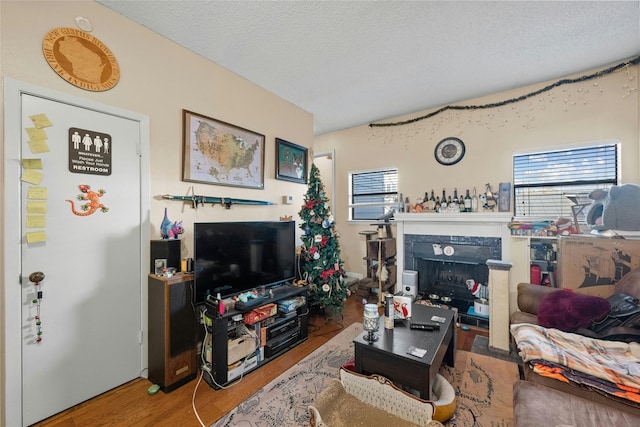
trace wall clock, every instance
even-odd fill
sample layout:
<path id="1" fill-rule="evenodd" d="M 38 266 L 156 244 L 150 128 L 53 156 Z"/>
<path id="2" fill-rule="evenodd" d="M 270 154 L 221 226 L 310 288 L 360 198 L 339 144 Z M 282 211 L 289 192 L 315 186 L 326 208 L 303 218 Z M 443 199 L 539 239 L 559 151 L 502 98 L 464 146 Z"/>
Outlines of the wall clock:
<path id="1" fill-rule="evenodd" d="M 435 148 L 434 155 L 436 160 L 443 165 L 453 165 L 459 162 L 463 157 L 465 153 L 465 146 L 462 140 L 454 137 L 448 137 L 438 143 Z"/>

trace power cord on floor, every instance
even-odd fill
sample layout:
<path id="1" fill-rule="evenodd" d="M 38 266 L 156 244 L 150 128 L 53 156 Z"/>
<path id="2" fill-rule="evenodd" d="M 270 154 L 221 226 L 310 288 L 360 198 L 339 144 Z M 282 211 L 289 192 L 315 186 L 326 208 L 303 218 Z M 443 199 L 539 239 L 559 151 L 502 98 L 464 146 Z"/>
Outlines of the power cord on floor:
<path id="1" fill-rule="evenodd" d="M 201 370 L 199 377 L 194 389 L 192 397 L 192 407 L 195 415 L 201 427 L 207 427 L 203 422 L 199 415 L 195 405 L 195 399 L 197 390 L 201 382 L 203 377 L 204 371 Z"/>
<path id="2" fill-rule="evenodd" d="M 205 358 L 206 348 L 206 344 L 210 335 L 205 323 L 203 321 L 203 325 L 205 333 L 202 343 L 200 354 L 200 359 L 202 363 L 200 369 L 200 374 L 192 395 L 192 406 L 195 416 L 202 427 L 206 427 L 199 415 L 195 403 L 195 399 L 198 388 L 204 376 L 205 372 L 208 374 L 211 381 L 214 385 L 220 389 L 227 389 L 240 383 L 244 376 L 246 364 L 250 357 L 255 354 L 258 349 L 260 344 L 258 338 L 255 333 L 251 334 L 247 327 L 243 324 L 239 324 L 237 328 L 241 336 L 247 335 L 253 337 L 255 342 L 255 346 L 252 351 L 247 354 L 244 358 L 241 365 L 241 375 L 237 380 L 227 386 L 223 386 L 217 383 L 211 370 L 211 368 Z M 205 309 L 200 315 L 204 317 L 208 309 Z"/>
<path id="3" fill-rule="evenodd" d="M 312 326 L 316 328 L 314 332 L 307 334 L 310 336 L 314 336 L 319 337 L 335 333 L 335 332 L 340 331 L 344 329 L 344 325 L 338 322 L 334 322 L 339 326 L 337 329 L 333 329 L 320 334 L 321 333 L 314 333 L 319 330 L 320 330 L 320 327 L 316 325 L 311 325 L 311 324 L 308 326 Z"/>

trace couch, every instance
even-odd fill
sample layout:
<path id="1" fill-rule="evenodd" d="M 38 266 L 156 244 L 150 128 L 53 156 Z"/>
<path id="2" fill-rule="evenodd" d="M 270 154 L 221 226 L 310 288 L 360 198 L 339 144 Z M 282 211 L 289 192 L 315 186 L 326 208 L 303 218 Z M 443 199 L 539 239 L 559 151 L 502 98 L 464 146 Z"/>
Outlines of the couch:
<path id="1" fill-rule="evenodd" d="M 581 398 L 596 405 L 603 405 L 613 410 L 629 412 L 636 415 L 640 414 L 640 403 L 621 397 L 616 396 L 595 387 L 587 385 L 590 381 L 586 381 L 582 384 L 535 374 L 532 363 L 523 363 L 521 375 L 523 379 L 530 383 L 555 390 L 552 394 L 539 394 L 543 396 L 549 396 L 543 399 L 544 404 L 538 407 L 555 407 L 558 401 L 557 396 L 558 391 L 566 399 Z M 564 290 L 526 283 L 520 283 L 517 287 L 517 302 L 519 310 L 512 313 L 510 319 L 513 335 L 514 325 L 523 324 L 539 325 L 538 316 L 542 299 L 548 294 L 556 292 L 568 292 Z M 614 293 L 625 293 L 640 299 L 640 269 L 634 269 L 615 284 Z M 598 341 L 599 335 L 583 325 L 570 332 L 578 335 L 577 340 L 581 337 L 586 337 L 584 341 Z M 514 394 L 514 408 L 525 404 L 520 401 L 526 393 Z M 585 402 L 579 401 L 581 405 L 573 406 L 560 405 L 564 411 L 571 407 L 570 412 L 574 412 Z M 579 425 L 593 425 L 591 424 L 575 424 Z M 515 425 L 528 425 L 517 423 Z"/>
<path id="2" fill-rule="evenodd" d="M 640 414 L 627 411 L 621 411 L 606 405 L 599 403 L 532 382 L 519 380 L 514 383 L 513 390 L 514 401 L 513 412 L 516 427 L 566 426 L 585 427 L 589 426 L 600 427 L 635 427 L 640 425 Z"/>
<path id="3" fill-rule="evenodd" d="M 561 289 L 527 283 L 521 283 L 517 285 L 517 302 L 518 310 L 513 312 L 510 317 L 510 324 L 523 323 L 538 324 L 538 313 L 541 301 L 543 297 L 550 293 L 560 291 Z M 615 283 L 614 288 L 614 293 L 624 293 L 634 297 L 640 299 L 640 268 L 632 270 Z M 583 328 L 577 332 L 589 336 L 593 335 L 587 328 Z"/>
<path id="4" fill-rule="evenodd" d="M 433 419 L 436 409 L 434 402 L 423 400 L 398 388 L 394 384 L 384 377 L 377 375 L 366 376 L 341 368 L 339 372 L 339 379 L 332 379 L 329 385 L 323 390 L 309 407 L 310 427 L 355 427 L 359 426 L 376 427 L 404 426 L 409 427 L 425 426 L 434 427 L 443 427 L 442 423 Z"/>

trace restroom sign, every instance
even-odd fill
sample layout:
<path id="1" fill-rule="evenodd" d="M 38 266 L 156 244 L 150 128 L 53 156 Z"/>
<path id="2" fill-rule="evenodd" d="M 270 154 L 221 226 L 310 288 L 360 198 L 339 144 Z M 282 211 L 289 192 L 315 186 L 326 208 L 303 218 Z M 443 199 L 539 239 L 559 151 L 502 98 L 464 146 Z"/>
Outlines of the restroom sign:
<path id="1" fill-rule="evenodd" d="M 111 162 L 112 144 L 112 137 L 108 134 L 77 128 L 69 128 L 69 171 L 73 173 L 100 175 L 111 175 L 112 166 Z"/>

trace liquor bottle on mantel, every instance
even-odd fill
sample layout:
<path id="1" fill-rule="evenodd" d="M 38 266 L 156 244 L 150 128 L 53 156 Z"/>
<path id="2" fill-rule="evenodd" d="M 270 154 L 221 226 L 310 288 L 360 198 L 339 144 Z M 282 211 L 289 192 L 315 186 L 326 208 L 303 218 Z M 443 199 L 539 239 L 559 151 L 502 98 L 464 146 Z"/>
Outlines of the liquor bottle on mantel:
<path id="1" fill-rule="evenodd" d="M 441 204 L 439 196 L 436 198 L 435 205 L 435 210 L 436 212 L 440 212 L 441 208 Z"/>
<path id="2" fill-rule="evenodd" d="M 440 206 L 441 206 L 440 212 L 441 211 L 446 211 L 447 207 L 447 202 L 445 189 L 443 187 L 441 202 Z"/>
<path id="3" fill-rule="evenodd" d="M 474 186 L 473 191 L 473 195 L 471 200 L 472 208 L 472 212 L 478 212 L 478 208 L 479 202 L 476 191 L 476 189 Z"/>
<path id="4" fill-rule="evenodd" d="M 435 202 L 436 200 L 434 196 L 434 191 L 433 189 L 431 190 L 430 199 L 428 200 Z"/>
<path id="5" fill-rule="evenodd" d="M 464 212 L 471 212 L 472 210 L 472 200 L 470 196 L 469 189 L 466 189 L 466 194 L 464 198 Z"/>
<path id="6" fill-rule="evenodd" d="M 465 212 L 466 210 L 465 211 L 464 199 L 461 192 L 459 196 L 458 203 L 459 211 L 461 212 Z"/>

